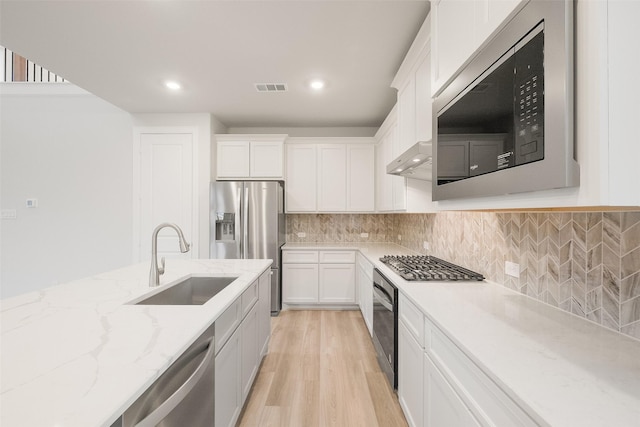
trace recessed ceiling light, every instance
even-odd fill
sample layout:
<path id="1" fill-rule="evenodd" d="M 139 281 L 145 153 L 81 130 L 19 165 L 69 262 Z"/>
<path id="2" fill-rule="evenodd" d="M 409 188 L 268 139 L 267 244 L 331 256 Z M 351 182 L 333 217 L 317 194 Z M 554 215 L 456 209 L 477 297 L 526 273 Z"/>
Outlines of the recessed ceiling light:
<path id="1" fill-rule="evenodd" d="M 169 89 L 173 90 L 177 90 L 181 89 L 181 85 L 178 83 L 174 81 L 167 81 L 166 83 L 165 81 L 165 86 Z"/>
<path id="2" fill-rule="evenodd" d="M 324 81 L 320 80 L 312 80 L 310 84 L 311 88 L 315 90 L 321 90 L 325 85 Z"/>

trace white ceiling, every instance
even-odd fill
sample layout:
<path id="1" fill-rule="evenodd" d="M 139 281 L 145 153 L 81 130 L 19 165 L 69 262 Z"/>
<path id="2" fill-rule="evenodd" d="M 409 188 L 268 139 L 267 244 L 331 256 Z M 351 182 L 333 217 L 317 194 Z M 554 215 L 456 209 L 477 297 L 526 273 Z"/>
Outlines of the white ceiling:
<path id="1" fill-rule="evenodd" d="M 429 10 L 429 2 L 414 0 L 342 0 L 306 1 L 183 0 L 121 1 L 80 0 L 64 1 L 1 0 L 0 5 L 0 44 L 14 51 L 119 107 L 133 113 L 211 113 L 229 127 L 264 126 L 379 126 L 395 102 L 396 93 L 389 85 Z M 254 83 L 286 83 L 290 91 L 282 93 L 257 93 Z M 316 77 L 325 79 L 328 85 L 322 93 L 314 93 L 307 88 L 309 80 Z M 162 85 L 167 78 L 177 80 L 184 86 L 180 92 L 173 94 Z"/>

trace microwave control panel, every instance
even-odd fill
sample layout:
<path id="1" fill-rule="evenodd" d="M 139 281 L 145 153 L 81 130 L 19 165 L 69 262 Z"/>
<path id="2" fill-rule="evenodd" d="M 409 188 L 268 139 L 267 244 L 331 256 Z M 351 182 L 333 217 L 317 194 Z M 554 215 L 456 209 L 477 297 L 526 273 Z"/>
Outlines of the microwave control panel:
<path id="1" fill-rule="evenodd" d="M 544 159 L 544 71 L 543 66 L 544 30 L 533 38 L 515 53 L 514 111 L 515 127 L 515 164 L 518 165 Z"/>

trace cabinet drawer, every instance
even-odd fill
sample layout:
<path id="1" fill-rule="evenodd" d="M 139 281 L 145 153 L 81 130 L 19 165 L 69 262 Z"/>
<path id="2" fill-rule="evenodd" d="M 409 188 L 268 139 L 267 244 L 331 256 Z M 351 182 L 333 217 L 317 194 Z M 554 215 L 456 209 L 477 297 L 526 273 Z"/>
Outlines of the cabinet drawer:
<path id="1" fill-rule="evenodd" d="M 285 250 L 282 254 L 282 263 L 318 263 L 318 251 L 293 251 Z"/>
<path id="2" fill-rule="evenodd" d="M 245 290 L 241 296 L 242 312 L 242 318 L 244 318 L 258 300 L 258 285 L 259 281 L 256 280 Z"/>
<path id="3" fill-rule="evenodd" d="M 399 302 L 399 319 L 403 322 L 414 338 L 423 349 L 425 347 L 424 334 L 425 321 L 422 311 L 415 306 L 404 294 L 400 293 Z"/>
<path id="4" fill-rule="evenodd" d="M 355 263 L 355 251 L 320 251 L 319 258 L 319 263 Z"/>
<path id="5" fill-rule="evenodd" d="M 215 331 L 215 351 L 216 355 L 224 345 L 240 323 L 241 317 L 241 307 L 240 300 L 236 299 L 215 321 L 214 325 Z"/>
<path id="6" fill-rule="evenodd" d="M 500 426 L 516 426 L 531 427 L 538 426 L 521 407 L 516 404 L 509 396 L 470 359 L 437 327 L 425 316 L 425 323 L 427 346 L 427 352 L 462 398 L 478 418 L 488 419 L 489 424 Z"/>

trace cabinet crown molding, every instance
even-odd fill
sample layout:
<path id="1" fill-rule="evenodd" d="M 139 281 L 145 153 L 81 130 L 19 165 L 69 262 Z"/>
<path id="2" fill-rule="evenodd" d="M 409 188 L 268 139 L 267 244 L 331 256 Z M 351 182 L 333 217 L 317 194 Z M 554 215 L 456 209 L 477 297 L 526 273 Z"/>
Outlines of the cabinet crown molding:
<path id="1" fill-rule="evenodd" d="M 286 134 L 219 134 L 215 135 L 216 141 L 250 141 L 257 142 L 266 141 L 270 142 L 277 141 L 285 141 L 289 135 Z"/>
<path id="2" fill-rule="evenodd" d="M 390 86 L 398 90 L 399 90 L 407 80 L 415 66 L 431 51 L 431 11 L 426 18 L 402 62 Z"/>

